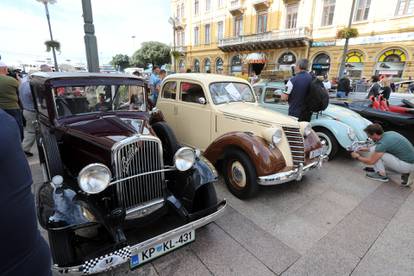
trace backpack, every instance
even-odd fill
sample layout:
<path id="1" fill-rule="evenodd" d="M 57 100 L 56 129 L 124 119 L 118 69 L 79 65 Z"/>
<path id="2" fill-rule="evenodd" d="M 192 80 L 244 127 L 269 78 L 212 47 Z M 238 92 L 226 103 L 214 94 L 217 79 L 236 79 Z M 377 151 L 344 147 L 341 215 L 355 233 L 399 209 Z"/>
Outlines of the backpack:
<path id="1" fill-rule="evenodd" d="M 318 112 L 322 111 L 326 109 L 329 103 L 329 95 L 327 91 L 324 87 L 322 81 L 317 78 L 316 78 L 310 83 L 310 88 L 305 99 L 305 105 L 307 110 L 311 112 Z"/>

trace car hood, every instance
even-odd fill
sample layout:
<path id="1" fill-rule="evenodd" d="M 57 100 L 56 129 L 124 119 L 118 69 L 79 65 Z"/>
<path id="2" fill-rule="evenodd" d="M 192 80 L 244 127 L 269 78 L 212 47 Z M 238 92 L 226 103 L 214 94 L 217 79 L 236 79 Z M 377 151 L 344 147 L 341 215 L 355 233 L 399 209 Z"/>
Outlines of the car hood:
<path id="1" fill-rule="evenodd" d="M 102 115 L 104 116 L 86 117 L 74 122 L 68 122 L 64 125 L 66 134 L 72 135 L 96 145 L 105 147 L 106 148 L 111 148 L 113 144 L 131 136 L 143 133 L 145 134 L 149 134 L 149 129 L 144 125 L 145 119 L 143 118 L 126 117 L 115 115 Z"/>
<path id="2" fill-rule="evenodd" d="M 234 116 L 238 117 L 242 119 L 246 119 L 257 122 L 262 124 L 279 125 L 295 127 L 299 127 L 297 119 L 291 116 L 288 116 L 272 110 L 262 107 L 255 103 L 243 103 L 235 102 L 237 103 L 232 103 L 217 105 L 217 109 L 225 115 Z"/>
<path id="3" fill-rule="evenodd" d="M 364 118 L 359 114 L 347 108 L 339 106 L 333 104 L 329 104 L 326 110 L 322 112 L 323 115 L 328 116 L 345 124 L 352 128 L 357 136 L 358 140 L 366 140 L 368 135 L 362 130 L 372 122 Z"/>

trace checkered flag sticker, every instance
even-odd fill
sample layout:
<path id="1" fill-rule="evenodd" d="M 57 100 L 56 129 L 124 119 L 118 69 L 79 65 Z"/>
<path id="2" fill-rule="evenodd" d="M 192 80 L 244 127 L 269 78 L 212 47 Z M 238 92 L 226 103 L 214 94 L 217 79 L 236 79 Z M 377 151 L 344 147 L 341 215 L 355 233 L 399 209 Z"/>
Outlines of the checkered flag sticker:
<path id="1" fill-rule="evenodd" d="M 113 252 L 107 254 L 87 261 L 82 265 L 81 271 L 86 275 L 88 275 L 103 272 L 111 269 L 119 265 L 128 261 L 131 255 L 131 250 L 129 246 L 123 248 Z"/>

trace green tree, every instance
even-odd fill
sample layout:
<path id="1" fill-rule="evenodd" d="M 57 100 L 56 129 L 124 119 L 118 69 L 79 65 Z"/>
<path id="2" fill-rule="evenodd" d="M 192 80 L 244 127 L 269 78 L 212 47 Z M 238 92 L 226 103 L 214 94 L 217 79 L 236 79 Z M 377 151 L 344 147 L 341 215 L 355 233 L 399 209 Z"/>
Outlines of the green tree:
<path id="1" fill-rule="evenodd" d="M 113 66 L 121 71 L 122 71 L 126 68 L 130 66 L 130 58 L 126 55 L 120 54 L 118 54 L 112 57 L 112 61 L 110 62 Z"/>
<path id="2" fill-rule="evenodd" d="M 163 43 L 154 41 L 147 42 L 143 42 L 140 49 L 133 54 L 131 63 L 135 66 L 140 66 L 144 67 L 150 63 L 154 65 L 158 65 L 160 66 L 167 63 L 171 63 L 171 55 L 170 57 L 171 50 L 169 46 Z"/>

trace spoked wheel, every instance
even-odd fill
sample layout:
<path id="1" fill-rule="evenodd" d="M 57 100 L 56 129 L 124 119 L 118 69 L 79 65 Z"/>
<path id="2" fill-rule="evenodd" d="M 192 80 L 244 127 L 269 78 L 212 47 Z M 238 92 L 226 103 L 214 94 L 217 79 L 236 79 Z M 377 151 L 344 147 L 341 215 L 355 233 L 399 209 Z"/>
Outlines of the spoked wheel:
<path id="1" fill-rule="evenodd" d="M 245 199 L 253 196 L 258 190 L 257 177 L 255 168 L 249 158 L 245 153 L 240 150 L 232 149 L 226 156 L 224 169 L 225 179 L 227 186 L 232 194 L 239 198 Z"/>
<path id="2" fill-rule="evenodd" d="M 331 160 L 335 157 L 335 156 L 338 151 L 339 147 L 339 146 L 338 142 L 334 136 L 329 130 L 323 129 L 318 129 L 317 128 L 316 133 L 321 141 L 321 142 L 325 142 L 323 148 L 326 155 L 328 155 L 330 161 Z"/>

